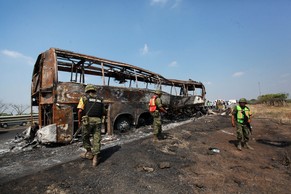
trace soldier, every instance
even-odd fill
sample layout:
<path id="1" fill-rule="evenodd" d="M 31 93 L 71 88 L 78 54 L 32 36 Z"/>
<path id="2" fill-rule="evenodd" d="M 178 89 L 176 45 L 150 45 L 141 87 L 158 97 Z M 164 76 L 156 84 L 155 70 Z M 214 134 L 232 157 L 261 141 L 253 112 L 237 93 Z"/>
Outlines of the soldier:
<path id="1" fill-rule="evenodd" d="M 161 136 L 162 134 L 162 124 L 160 111 L 161 112 L 167 113 L 167 112 L 163 106 L 162 103 L 161 96 L 162 94 L 160 90 L 156 90 L 155 93 L 150 100 L 149 105 L 149 110 L 153 118 L 154 140 L 155 141 L 156 141 L 162 138 Z"/>
<path id="2" fill-rule="evenodd" d="M 81 154 L 81 158 L 93 160 L 92 164 L 93 164 L 94 168 L 98 163 L 100 159 L 101 135 L 102 116 L 106 114 L 106 113 L 102 99 L 97 96 L 96 92 L 96 88 L 92 85 L 88 84 L 85 88 L 85 95 L 80 98 L 78 106 L 77 105 L 78 111 L 78 123 L 82 128 L 82 134 L 83 146 L 87 151 Z M 91 145 L 90 138 L 91 133 L 93 137 L 93 141 Z"/>
<path id="3" fill-rule="evenodd" d="M 239 101 L 239 105 L 235 106 L 232 113 L 232 126 L 235 127 L 236 125 L 237 133 L 237 139 L 238 143 L 237 145 L 237 149 L 241 151 L 242 149 L 242 144 L 246 146 L 246 148 L 254 150 L 253 149 L 248 143 L 249 139 L 249 136 L 251 132 L 251 125 L 250 127 L 251 117 L 252 115 L 250 110 L 249 107 L 246 106 L 247 102 L 245 98 L 241 98 Z"/>

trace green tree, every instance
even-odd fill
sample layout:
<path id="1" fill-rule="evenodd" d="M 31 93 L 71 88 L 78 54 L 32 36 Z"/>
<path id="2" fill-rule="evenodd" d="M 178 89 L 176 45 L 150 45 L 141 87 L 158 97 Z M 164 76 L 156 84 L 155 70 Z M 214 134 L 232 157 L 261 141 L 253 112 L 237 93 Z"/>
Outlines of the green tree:
<path id="1" fill-rule="evenodd" d="M 266 104 L 272 106 L 282 106 L 286 105 L 287 97 L 288 99 L 289 94 L 285 93 L 279 93 L 275 94 L 268 94 L 262 95 L 258 97 L 258 102 L 261 103 Z"/>

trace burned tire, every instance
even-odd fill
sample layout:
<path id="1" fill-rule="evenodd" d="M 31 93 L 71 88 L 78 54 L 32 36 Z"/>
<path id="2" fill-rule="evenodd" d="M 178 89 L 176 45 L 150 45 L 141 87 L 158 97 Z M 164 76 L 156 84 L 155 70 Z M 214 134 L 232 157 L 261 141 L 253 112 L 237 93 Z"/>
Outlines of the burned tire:
<path id="1" fill-rule="evenodd" d="M 147 114 L 143 114 L 139 117 L 138 121 L 138 125 L 136 126 L 140 127 L 142 126 L 151 125 L 153 122 L 153 118 L 149 113 Z"/>
<path id="2" fill-rule="evenodd" d="M 114 125 L 114 129 L 119 132 L 123 133 L 130 130 L 131 128 L 131 126 L 130 119 L 126 117 L 121 117 L 117 119 Z"/>

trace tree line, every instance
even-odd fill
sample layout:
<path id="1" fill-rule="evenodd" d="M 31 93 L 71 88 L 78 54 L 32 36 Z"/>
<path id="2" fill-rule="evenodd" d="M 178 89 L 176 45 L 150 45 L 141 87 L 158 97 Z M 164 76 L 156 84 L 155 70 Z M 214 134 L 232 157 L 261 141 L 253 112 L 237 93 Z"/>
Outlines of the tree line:
<path id="1" fill-rule="evenodd" d="M 16 116 L 17 115 L 21 115 L 25 114 L 25 113 L 30 107 L 29 105 L 15 104 L 8 104 L 4 103 L 1 99 L 0 101 L 0 116 L 6 116 L 13 115 L 14 112 Z"/>
<path id="2" fill-rule="evenodd" d="M 255 99 L 250 100 L 249 103 L 254 104 L 265 104 L 269 106 L 284 106 L 288 103 L 286 102 L 291 102 L 288 99 L 289 94 L 287 93 L 278 93 L 274 94 L 267 94 L 259 96 L 258 96 L 257 100 Z"/>

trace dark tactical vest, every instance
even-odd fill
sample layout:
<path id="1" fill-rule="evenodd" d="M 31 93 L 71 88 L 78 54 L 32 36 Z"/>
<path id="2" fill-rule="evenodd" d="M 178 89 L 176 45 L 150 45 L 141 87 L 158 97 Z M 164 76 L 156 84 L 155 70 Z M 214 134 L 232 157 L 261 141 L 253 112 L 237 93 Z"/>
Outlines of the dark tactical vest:
<path id="1" fill-rule="evenodd" d="M 84 108 L 84 112 L 87 116 L 92 117 L 97 117 L 101 118 L 103 114 L 103 111 L 104 105 L 102 101 L 103 100 L 96 97 L 94 97 L 87 95 L 86 95 L 84 99 L 84 104 L 85 102 Z"/>

